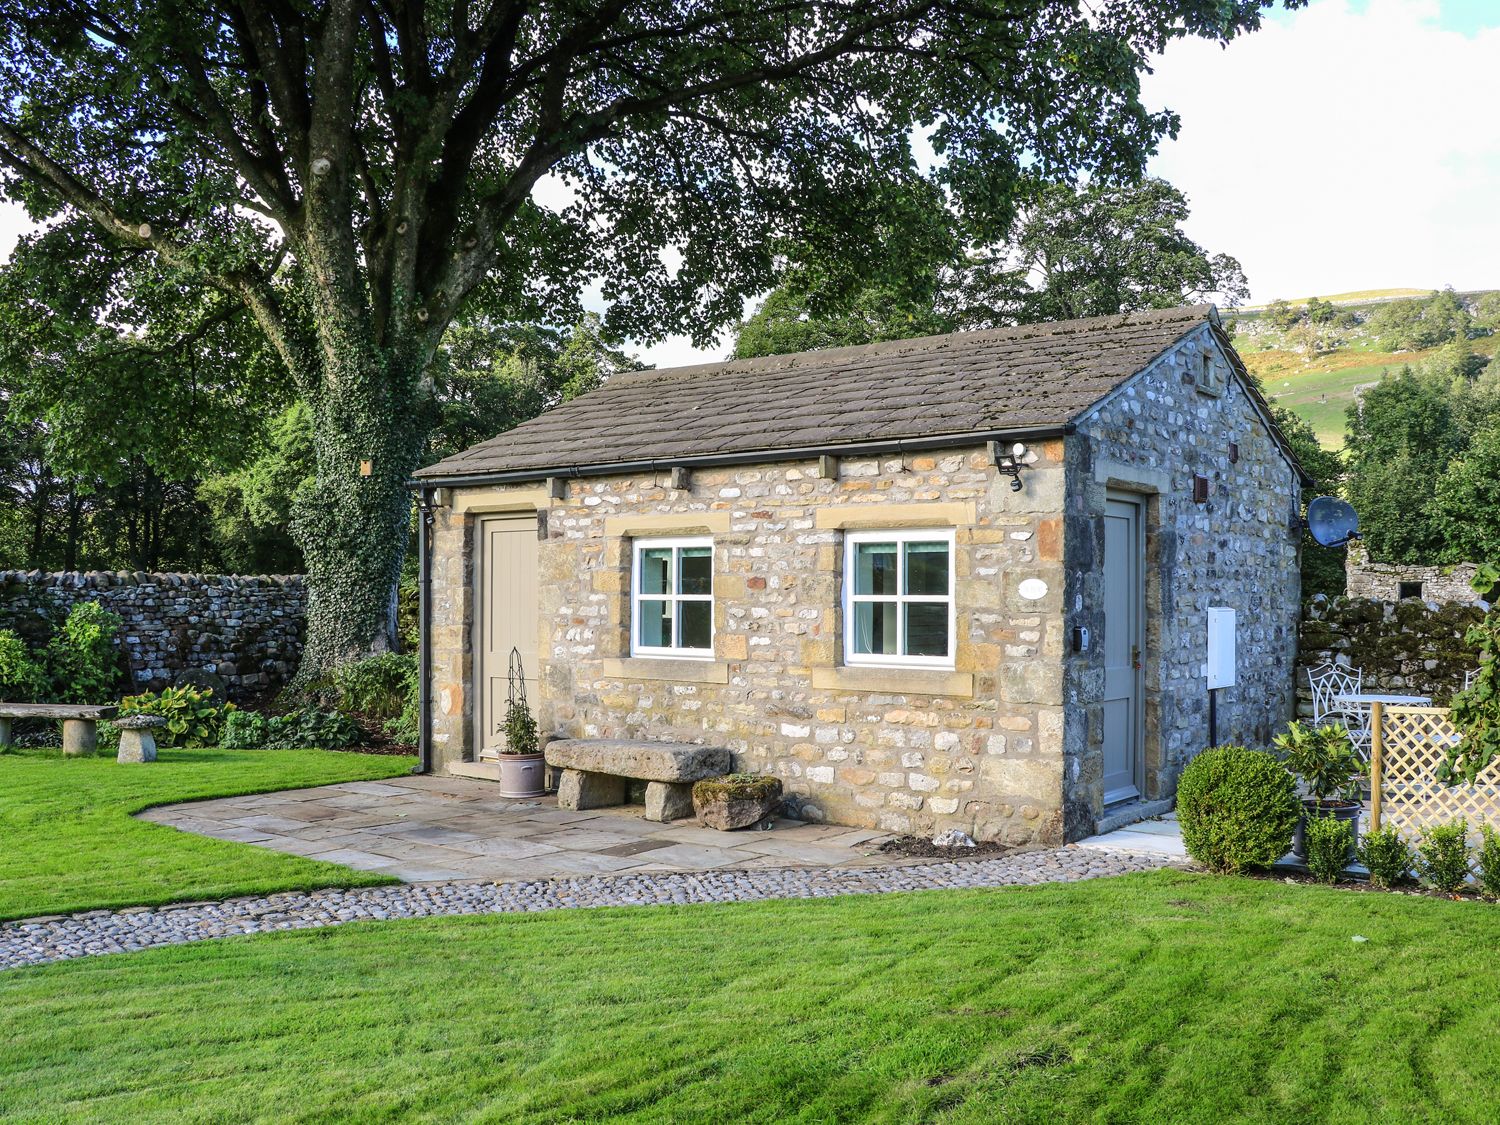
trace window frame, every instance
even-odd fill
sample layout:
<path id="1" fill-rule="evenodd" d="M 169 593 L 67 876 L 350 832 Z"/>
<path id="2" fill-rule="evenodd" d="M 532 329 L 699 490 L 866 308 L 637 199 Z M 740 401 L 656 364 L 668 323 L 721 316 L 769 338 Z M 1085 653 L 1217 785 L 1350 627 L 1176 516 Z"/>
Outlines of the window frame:
<path id="1" fill-rule="evenodd" d="M 634 537 L 631 548 L 630 615 L 630 651 L 632 656 L 657 658 L 710 661 L 714 659 L 716 640 L 716 625 L 714 619 L 714 542 L 712 536 Z M 680 640 L 682 619 L 678 606 L 685 602 L 706 602 L 709 606 L 709 642 L 707 648 L 688 648 L 680 646 L 650 646 L 641 643 L 643 601 L 665 601 L 671 603 L 674 640 Z M 681 549 L 703 547 L 709 548 L 710 572 L 710 591 L 707 595 L 679 593 Z M 643 592 L 641 588 L 643 572 L 641 552 L 654 549 L 671 549 L 670 591 L 665 593 Z"/>
<path id="2" fill-rule="evenodd" d="M 840 598 L 843 617 L 843 665 L 849 667 L 873 667 L 951 670 L 955 668 L 957 649 L 956 578 L 956 536 L 953 528 L 847 530 L 844 536 L 844 571 Z M 861 602 L 896 603 L 898 648 L 906 648 L 906 614 L 904 608 L 908 603 L 947 602 L 948 653 L 944 656 L 861 653 L 855 647 L 855 606 Z M 914 542 L 942 542 L 948 550 L 948 589 L 945 595 L 904 593 L 906 574 L 906 544 Z M 897 545 L 897 593 L 893 595 L 877 594 L 861 595 L 855 593 L 855 555 L 858 544 L 893 543 Z"/>

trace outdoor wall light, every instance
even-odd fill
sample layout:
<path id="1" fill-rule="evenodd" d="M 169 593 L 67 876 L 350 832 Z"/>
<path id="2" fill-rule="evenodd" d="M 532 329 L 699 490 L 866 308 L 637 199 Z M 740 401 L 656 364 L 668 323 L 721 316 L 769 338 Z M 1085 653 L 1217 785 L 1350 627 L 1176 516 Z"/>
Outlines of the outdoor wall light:
<path id="1" fill-rule="evenodd" d="M 1023 443 L 1017 441 L 1008 452 L 1000 451 L 1000 442 L 992 441 L 990 445 L 992 458 L 999 472 L 1011 476 L 1010 491 L 1019 492 L 1024 488 L 1020 476 L 1021 468 L 1026 467 L 1027 449 Z"/>

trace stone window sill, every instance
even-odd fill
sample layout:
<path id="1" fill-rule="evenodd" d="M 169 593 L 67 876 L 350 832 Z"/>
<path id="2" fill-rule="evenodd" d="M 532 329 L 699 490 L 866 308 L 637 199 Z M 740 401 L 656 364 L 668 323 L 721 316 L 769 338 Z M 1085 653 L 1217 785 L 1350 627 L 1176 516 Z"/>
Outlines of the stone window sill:
<path id="1" fill-rule="evenodd" d="M 970 673 L 938 669 L 840 666 L 812 669 L 812 686 L 817 689 L 960 697 L 971 698 L 974 693 L 974 676 Z"/>
<path id="2" fill-rule="evenodd" d="M 727 684 L 729 679 L 729 664 L 722 661 L 650 657 L 607 658 L 601 663 L 604 678 L 670 681 L 717 684 Z"/>

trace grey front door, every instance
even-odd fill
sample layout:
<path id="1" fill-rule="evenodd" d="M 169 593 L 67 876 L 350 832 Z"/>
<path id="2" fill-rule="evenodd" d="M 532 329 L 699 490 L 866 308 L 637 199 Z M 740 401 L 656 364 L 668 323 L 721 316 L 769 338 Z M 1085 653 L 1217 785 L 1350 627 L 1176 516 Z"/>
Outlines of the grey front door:
<path id="1" fill-rule="evenodd" d="M 476 691 L 474 712 L 477 756 L 499 750 L 504 744 L 503 726 L 508 696 L 508 672 L 511 650 L 518 649 L 521 658 L 528 701 L 535 716 L 537 701 L 538 654 L 540 630 L 538 587 L 538 537 L 536 513 L 479 518 L 473 539 L 477 553 L 473 650 Z"/>
<path id="2" fill-rule="evenodd" d="M 1106 506 L 1103 567 L 1105 612 L 1103 644 L 1105 669 L 1103 708 L 1103 775 L 1105 805 L 1139 797 L 1142 734 L 1141 665 L 1144 643 L 1144 545 L 1141 503 L 1135 499 L 1111 497 Z"/>

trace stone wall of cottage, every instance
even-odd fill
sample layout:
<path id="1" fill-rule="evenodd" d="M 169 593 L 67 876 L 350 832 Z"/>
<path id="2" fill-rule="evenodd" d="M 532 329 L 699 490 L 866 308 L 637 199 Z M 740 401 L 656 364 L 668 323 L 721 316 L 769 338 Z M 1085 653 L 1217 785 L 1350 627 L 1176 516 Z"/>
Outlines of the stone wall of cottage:
<path id="1" fill-rule="evenodd" d="M 1478 568 L 1473 564 L 1430 566 L 1371 562 L 1363 544 L 1356 542 L 1349 544 L 1346 560 L 1346 593 L 1348 597 L 1395 603 L 1402 599 L 1403 587 L 1415 586 L 1418 590 L 1410 596 L 1427 603 L 1470 605 L 1477 604 L 1478 598 L 1471 585 Z"/>
<path id="2" fill-rule="evenodd" d="M 1263 746 L 1292 713 L 1300 594 L 1297 538 L 1291 530 L 1299 499 L 1299 485 L 1246 391 L 1230 374 L 1228 360 L 1206 325 L 1086 416 L 1069 442 L 1068 585 L 1069 624 L 1091 629 L 1091 652 L 1067 658 L 1068 700 L 1083 705 L 1069 710 L 1066 781 L 1069 836 L 1084 832 L 1102 811 L 1102 698 L 1103 513 L 1111 487 L 1144 496 L 1147 522 L 1144 801 L 1169 799 L 1183 765 L 1210 742 L 1205 671 L 1208 607 L 1225 606 L 1237 610 L 1237 684 L 1217 693 L 1217 740 Z M 1207 478 L 1207 500 L 1194 502 L 1194 477 Z M 1198 389 L 1206 374 L 1217 395 Z"/>
<path id="3" fill-rule="evenodd" d="M 0 627 L 14 630 L 36 647 L 44 644 L 75 603 L 88 600 L 99 602 L 122 619 L 121 649 L 134 691 L 156 690 L 173 684 L 184 672 L 204 673 L 221 681 L 228 697 L 239 701 L 275 691 L 294 673 L 301 655 L 306 608 L 306 585 L 302 576 L 238 576 L 126 572 L 48 573 L 37 571 L 0 571 Z"/>
<path id="4" fill-rule="evenodd" d="M 563 499 L 545 499 L 547 539 L 539 546 L 544 647 L 539 716 L 543 731 L 562 736 L 673 739 L 728 746 L 741 770 L 776 774 L 802 817 L 896 832 L 932 833 L 949 827 L 1014 844 L 1062 841 L 1062 553 L 1063 443 L 1039 446 L 1023 492 L 1012 492 L 981 449 L 842 460 L 831 479 L 812 460 L 693 471 L 686 489 L 673 489 L 666 474 L 572 480 Z M 954 527 L 958 647 L 955 671 L 843 668 L 840 592 L 844 535 L 851 529 L 895 527 Z M 711 534 L 715 545 L 715 660 L 708 662 L 632 658 L 629 654 L 629 574 L 633 539 L 645 535 Z M 438 766 L 472 757 L 471 661 L 465 641 L 473 614 L 469 543 L 473 518 L 457 508 L 480 503 L 472 491 L 438 512 L 434 527 L 433 643 L 434 751 Z M 527 493 L 528 488 L 486 489 L 491 504 Z"/>

